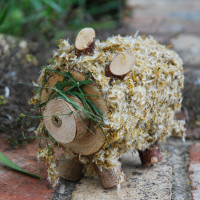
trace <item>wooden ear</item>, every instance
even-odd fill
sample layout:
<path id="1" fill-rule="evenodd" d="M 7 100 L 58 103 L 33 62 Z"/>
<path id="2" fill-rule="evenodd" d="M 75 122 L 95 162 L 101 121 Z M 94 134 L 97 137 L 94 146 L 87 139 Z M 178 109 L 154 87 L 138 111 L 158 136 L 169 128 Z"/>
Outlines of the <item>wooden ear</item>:
<path id="1" fill-rule="evenodd" d="M 118 54 L 117 55 L 111 62 L 107 67 L 106 70 L 106 75 L 111 77 L 115 77 L 122 78 L 131 71 L 131 70 L 135 64 L 135 58 L 134 54 L 126 51 L 125 51 Z"/>
<path id="2" fill-rule="evenodd" d="M 81 30 L 78 34 L 75 40 L 75 54 L 78 56 L 80 56 L 84 54 L 92 54 L 94 49 L 95 41 L 95 32 L 93 28 L 85 28 Z"/>

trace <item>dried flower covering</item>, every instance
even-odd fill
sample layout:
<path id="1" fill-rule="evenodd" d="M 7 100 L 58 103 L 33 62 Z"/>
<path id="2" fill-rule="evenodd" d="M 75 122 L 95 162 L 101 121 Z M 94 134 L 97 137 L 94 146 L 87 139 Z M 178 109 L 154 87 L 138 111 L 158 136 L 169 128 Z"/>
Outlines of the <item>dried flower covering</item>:
<path id="1" fill-rule="evenodd" d="M 108 110 L 107 117 L 105 115 L 104 126 L 109 127 L 109 132 L 108 137 L 111 147 L 106 142 L 101 150 L 88 158 L 80 155 L 76 156 L 81 162 L 90 166 L 90 162 L 95 162 L 98 166 L 113 167 L 120 164 L 117 158 L 131 148 L 136 151 L 145 149 L 155 142 L 164 142 L 169 135 L 175 134 L 184 138 L 184 121 L 178 121 L 174 119 L 174 114 L 180 110 L 182 99 L 181 91 L 183 87 L 184 78 L 181 58 L 175 52 L 156 42 L 151 36 L 146 38 L 141 36 L 129 37 L 113 36 L 102 42 L 98 40 L 95 43 L 94 53 L 91 55 L 83 55 L 78 58 L 75 54 L 75 50 L 74 45 L 70 45 L 67 40 L 60 40 L 59 49 L 54 52 L 54 63 L 46 68 L 66 70 L 72 69 L 86 74 L 92 71 L 92 76 L 95 83 L 101 92 L 107 104 Z M 113 78 L 105 76 L 105 69 L 113 58 L 120 52 L 124 50 L 135 53 L 136 62 L 131 71 L 122 79 Z M 38 85 L 41 86 L 44 81 L 44 68 L 38 80 Z M 33 103 L 37 102 L 39 97 L 36 95 L 32 100 Z M 75 156 L 67 150 L 65 151 L 72 156 Z"/>

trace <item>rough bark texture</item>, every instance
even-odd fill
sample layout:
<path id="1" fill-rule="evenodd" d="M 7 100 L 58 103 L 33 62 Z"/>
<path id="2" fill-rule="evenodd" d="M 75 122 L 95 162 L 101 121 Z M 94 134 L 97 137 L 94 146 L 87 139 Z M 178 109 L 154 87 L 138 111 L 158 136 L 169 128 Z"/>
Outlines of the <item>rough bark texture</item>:
<path id="1" fill-rule="evenodd" d="M 140 158 L 142 163 L 142 165 L 147 166 L 152 164 L 157 163 L 162 161 L 162 158 L 159 145 L 156 143 L 154 143 L 154 144 L 150 146 L 150 148 L 143 151 L 138 151 L 139 153 Z"/>
<path id="2" fill-rule="evenodd" d="M 83 166 L 80 162 L 76 161 L 71 158 L 66 157 L 65 155 L 61 155 L 60 160 L 59 158 L 59 163 L 58 167 L 59 175 L 63 178 L 67 180 L 73 181 L 77 181 L 81 178 L 83 173 L 82 172 Z"/>
<path id="3" fill-rule="evenodd" d="M 77 56 L 78 57 L 82 55 L 92 55 L 94 50 L 95 42 L 94 40 L 88 47 L 83 50 L 75 49 L 75 53 Z"/>
<path id="4" fill-rule="evenodd" d="M 103 188 L 107 189 L 120 184 L 126 180 L 125 174 L 123 172 L 121 168 L 122 167 L 118 168 L 117 167 L 110 169 L 106 169 L 105 167 L 101 167 L 95 166 L 96 171 L 99 177 Z"/>

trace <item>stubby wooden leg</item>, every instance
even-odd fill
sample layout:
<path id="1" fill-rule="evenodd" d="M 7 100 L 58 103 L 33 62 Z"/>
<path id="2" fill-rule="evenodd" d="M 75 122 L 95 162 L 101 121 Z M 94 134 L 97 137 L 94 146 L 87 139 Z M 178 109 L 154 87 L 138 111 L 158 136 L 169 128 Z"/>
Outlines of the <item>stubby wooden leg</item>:
<path id="1" fill-rule="evenodd" d="M 107 189 L 117 185 L 120 184 L 126 180 L 125 174 L 123 172 L 121 168 L 122 167 L 117 167 L 109 169 L 105 168 L 106 167 L 101 167 L 95 166 L 96 171 L 100 179 L 101 183 L 103 187 L 103 188 Z"/>
<path id="2" fill-rule="evenodd" d="M 72 181 L 76 181 L 80 179 L 82 176 L 82 171 L 83 165 L 78 161 L 76 161 L 71 158 L 64 156 L 66 155 L 61 155 L 59 162 L 58 169 L 60 177 L 64 178 L 64 179 Z"/>
<path id="3" fill-rule="evenodd" d="M 156 142 L 147 149 L 143 151 L 138 151 L 139 153 L 140 158 L 142 163 L 142 165 L 147 166 L 152 164 L 157 163 L 162 161 L 162 158 L 159 145 L 156 143 L 158 142 Z"/>

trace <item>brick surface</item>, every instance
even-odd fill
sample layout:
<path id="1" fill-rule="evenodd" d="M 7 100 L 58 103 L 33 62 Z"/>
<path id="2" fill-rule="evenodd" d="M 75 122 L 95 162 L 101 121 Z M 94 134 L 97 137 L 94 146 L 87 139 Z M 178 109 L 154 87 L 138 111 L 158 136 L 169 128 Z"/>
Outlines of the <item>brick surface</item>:
<path id="1" fill-rule="evenodd" d="M 172 165 L 172 200 L 190 200 L 192 199 L 190 191 L 191 191 L 190 180 L 188 176 L 188 165 L 189 161 L 188 154 L 188 149 L 192 142 L 191 140 L 187 140 L 184 142 L 179 138 L 171 137 L 171 139 L 170 137 L 165 145 L 164 143 L 164 148 L 166 149 L 168 153 L 167 162 L 171 167 Z"/>
<path id="2" fill-rule="evenodd" d="M 82 200 L 86 199 L 88 200 L 92 199 L 97 200 L 123 199 L 128 200 L 153 200 L 157 199 L 159 200 L 163 199 L 184 200 L 191 200 L 192 198 L 190 192 L 191 191 L 190 182 L 187 171 L 188 161 L 188 148 L 193 142 L 187 139 L 185 143 L 179 138 L 172 137 L 168 139 L 166 144 L 162 145 L 162 149 L 164 149 L 169 153 L 162 152 L 163 158 L 163 162 L 155 165 L 156 166 L 146 167 L 142 167 L 139 158 L 137 154 L 133 156 L 130 152 L 124 155 L 122 159 L 122 168 L 125 173 L 127 177 L 127 182 L 121 184 L 121 189 L 114 188 L 109 190 L 105 190 L 102 188 L 98 178 L 91 178 L 87 177 L 83 178 L 77 183 L 61 180 L 59 185 L 54 196 L 54 200 Z M 199 193 L 195 193 L 196 196 Z M 73 191 L 75 187 L 75 191 Z"/>
<path id="3" fill-rule="evenodd" d="M 171 0 L 168 1 L 164 0 L 128 0 L 127 2 L 128 6 L 132 8 L 132 17 L 127 22 L 134 28 L 142 32 L 146 32 L 151 34 L 158 33 L 167 34 L 171 33 L 172 34 L 176 34 L 181 32 L 190 33 L 194 33 L 198 34 L 200 30 L 199 22 L 200 18 L 200 1 L 196 0 L 189 0 L 191 1 L 183 0 L 175 0 L 177 1 Z"/>
<path id="4" fill-rule="evenodd" d="M 188 171 L 191 182 L 192 189 L 191 192 L 193 199 L 194 200 L 199 200 L 200 198 L 200 143 L 195 143 L 191 145 L 189 149 L 189 157 L 190 161 L 188 169 Z"/>
<path id="5" fill-rule="evenodd" d="M 199 57 L 200 51 L 200 37 L 194 35 L 188 34 L 181 34 L 171 40 L 172 45 L 173 43 L 173 48 L 179 53 L 182 58 L 185 65 L 200 65 L 200 55 Z M 199 25 L 200 27 L 200 22 Z M 200 30 L 199 31 L 200 33 Z"/>
<path id="6" fill-rule="evenodd" d="M 39 200 L 52 199 L 53 191 L 50 186 L 46 179 L 46 171 L 43 166 L 41 166 L 42 170 L 42 175 L 43 179 L 41 180 L 28 176 L 12 170 L 4 165 L 0 163 L 0 200 Z M 36 158 L 36 154 L 38 147 L 36 142 L 27 145 L 16 149 L 7 145 L 0 139 L 0 151 L 5 154 L 8 158 L 21 167 L 27 171 L 37 174 L 39 174 L 39 169 L 38 164 Z"/>
<path id="7" fill-rule="evenodd" d="M 154 166 L 148 167 L 142 167 L 138 155 L 133 156 L 131 152 L 125 154 L 122 160 L 122 168 L 127 177 L 127 181 L 121 185 L 120 189 L 115 188 L 108 190 L 103 189 L 98 179 L 93 179 L 85 177 L 81 180 L 81 184 L 76 185 L 76 188 L 72 195 L 72 200 L 103 200 L 118 199 L 123 200 L 154 199 L 171 200 L 172 182 L 172 167 L 164 162 L 158 164 Z M 164 156 L 164 160 L 166 159 Z"/>
<path id="8" fill-rule="evenodd" d="M 180 113 L 176 113 L 175 118 L 177 120 L 185 120 L 186 122 L 186 126 L 185 124 L 186 130 L 186 138 L 189 139 L 200 139 L 200 125 L 198 124 L 192 124 L 191 128 L 190 125 L 187 121 L 189 121 L 189 117 L 188 113 L 187 114 L 188 116 L 186 116 L 186 114 L 182 112 L 178 112 Z M 194 105 L 193 102 L 189 102 L 189 103 Z M 192 100 L 188 99 L 186 99 L 190 101 Z M 185 107 L 185 112 L 188 112 L 186 111 L 186 109 Z M 198 121 L 197 121 L 198 123 L 200 122 Z"/>
<path id="9" fill-rule="evenodd" d="M 198 124 L 198 126 L 196 125 L 191 128 L 187 128 L 186 133 L 186 137 L 189 138 L 196 139 L 200 139 L 200 128 Z"/>

